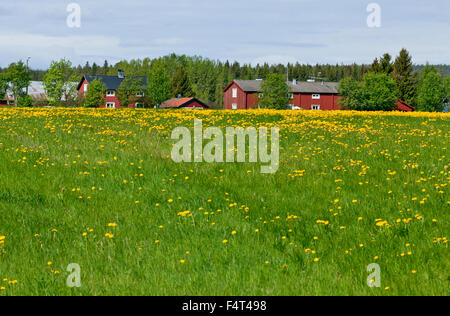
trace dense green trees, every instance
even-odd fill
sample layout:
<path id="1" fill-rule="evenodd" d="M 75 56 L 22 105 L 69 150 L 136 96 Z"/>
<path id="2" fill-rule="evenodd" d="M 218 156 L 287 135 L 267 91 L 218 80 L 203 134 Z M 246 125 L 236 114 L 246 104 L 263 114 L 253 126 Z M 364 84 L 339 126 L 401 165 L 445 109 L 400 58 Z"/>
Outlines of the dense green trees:
<path id="1" fill-rule="evenodd" d="M 426 70 L 425 66 L 413 66 L 411 57 L 406 50 L 402 50 L 394 63 L 390 54 L 386 54 L 376 59 L 372 65 L 307 65 L 298 63 L 286 65 L 271 65 L 267 64 L 251 65 L 234 62 L 213 60 L 196 56 L 191 57 L 173 54 L 156 59 L 145 58 L 122 61 L 112 66 L 106 60 L 102 66 L 88 62 L 84 65 L 72 67 L 72 71 L 79 76 L 84 74 L 93 75 L 111 75 L 116 76 L 118 69 L 123 69 L 126 76 L 146 76 L 153 92 L 146 95 L 146 104 L 151 104 L 154 95 L 159 104 L 166 99 L 180 94 L 184 96 L 194 96 L 204 101 L 211 106 L 223 104 L 223 88 L 234 79 L 266 79 L 269 74 L 278 73 L 284 76 L 288 73 L 289 80 L 296 79 L 301 82 L 313 77 L 320 77 L 327 81 L 339 81 L 345 78 L 351 78 L 355 81 L 362 82 L 365 75 L 369 72 L 391 75 L 396 83 L 397 98 L 417 106 L 418 98 L 419 76 L 414 73 Z M 42 80 L 47 71 L 29 70 L 28 74 L 35 80 Z M 437 72 L 445 76 L 450 75 L 450 65 L 439 65 L 435 67 Z M 3 77 L 8 73 L 8 69 L 0 69 Z M 59 91 L 53 99 L 58 101 L 60 93 Z M 152 80 L 152 73 L 156 73 L 156 78 Z M 54 77 L 49 68 L 50 75 L 45 76 Z M 158 89 L 158 82 L 163 85 Z M 0 94 L 1 92 L 1 83 L 0 79 Z"/>
<path id="2" fill-rule="evenodd" d="M 357 81 L 352 78 L 347 78 L 341 81 L 339 92 L 342 97 L 341 100 L 341 105 L 349 109 L 363 111 L 376 111 L 391 110 L 395 108 L 396 98 L 396 85 L 392 78 L 387 73 L 373 73 L 371 72 L 366 74 L 361 82 Z"/>
<path id="3" fill-rule="evenodd" d="M 0 99 L 3 99 L 7 92 L 9 85 L 9 79 L 8 79 L 6 74 L 2 73 L 0 73 Z"/>
<path id="4" fill-rule="evenodd" d="M 105 103 L 105 99 L 106 87 L 102 81 L 98 80 L 94 80 L 88 85 L 88 90 L 85 96 L 84 105 L 87 107 L 99 107 L 99 106 L 104 104 Z"/>
<path id="5" fill-rule="evenodd" d="M 437 72 L 435 68 L 428 65 L 424 69 L 421 75 L 418 86 L 417 97 L 417 109 L 423 111 L 428 111 L 432 112 L 435 111 L 442 112 L 444 108 L 444 104 L 446 100 L 447 94 L 446 88 L 443 80 L 441 75 Z"/>
<path id="6" fill-rule="evenodd" d="M 366 110 L 375 109 L 379 110 L 390 109 L 395 102 L 399 100 L 404 101 L 416 107 L 417 110 L 426 111 L 442 111 L 446 100 L 449 94 L 447 86 L 450 81 L 449 77 L 442 79 L 442 75 L 433 67 L 427 64 L 425 67 L 421 67 L 420 80 L 419 73 L 413 71 L 412 59 L 409 53 L 406 49 L 402 49 L 399 55 L 392 65 L 390 54 L 385 54 L 379 61 L 377 57 L 369 68 L 369 73 L 365 75 L 363 81 L 359 82 L 352 77 L 348 77 L 341 81 L 340 88 L 340 93 L 343 97 L 340 102 L 344 107 L 359 110 Z M 388 93 L 388 88 L 395 95 L 393 100 L 391 93 Z"/>
<path id="7" fill-rule="evenodd" d="M 444 80 L 444 86 L 446 93 L 446 101 L 449 101 L 450 99 L 450 77 L 446 77 Z"/>
<path id="8" fill-rule="evenodd" d="M 261 85 L 262 95 L 260 96 L 259 105 L 262 108 L 286 109 L 289 102 L 289 88 L 286 82 L 286 78 L 280 74 L 269 74 L 266 78 Z"/>
<path id="9" fill-rule="evenodd" d="M 162 61 L 157 59 L 152 66 L 150 72 L 148 88 L 148 92 L 155 105 L 158 106 L 163 102 L 170 98 L 170 80 L 167 75 L 166 70 Z"/>
<path id="10" fill-rule="evenodd" d="M 121 106 L 127 106 L 135 102 L 139 101 L 144 97 L 146 88 L 143 87 L 144 83 L 142 79 L 133 77 L 126 77 L 122 82 L 119 88 L 116 92 L 116 96 L 120 102 Z M 137 96 L 141 94 L 143 96 Z"/>
<path id="11" fill-rule="evenodd" d="M 76 86 L 80 79 L 74 72 L 70 61 L 65 59 L 61 59 L 60 61 L 53 61 L 50 66 L 45 76 L 43 81 L 43 85 L 47 95 L 49 101 L 49 105 L 56 105 L 60 104 L 62 99 L 68 100 L 72 100 L 76 98 Z"/>
<path id="12" fill-rule="evenodd" d="M 392 58 L 390 54 L 386 53 L 380 58 L 380 62 L 377 57 L 369 68 L 369 72 L 380 73 L 384 73 L 389 75 L 392 74 L 393 70 L 394 70 L 394 66 L 392 62 Z"/>

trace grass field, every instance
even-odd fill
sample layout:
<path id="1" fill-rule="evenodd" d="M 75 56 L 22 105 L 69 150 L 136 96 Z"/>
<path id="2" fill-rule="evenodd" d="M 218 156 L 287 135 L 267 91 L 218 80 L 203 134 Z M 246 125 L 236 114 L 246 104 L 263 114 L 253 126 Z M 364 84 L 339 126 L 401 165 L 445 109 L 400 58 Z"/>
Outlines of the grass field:
<path id="1" fill-rule="evenodd" d="M 53 109 L 0 109 L 0 295 L 346 295 L 449 295 L 449 208 L 450 116 L 445 114 L 356 113 L 352 112 L 194 111 Z M 280 168 L 276 174 L 260 174 L 260 164 L 242 163 L 175 163 L 170 159 L 172 129 L 181 125 L 192 127 L 194 118 L 203 119 L 204 127 L 211 126 L 279 126 L 281 135 Z M 81 268 L 81 288 L 66 287 L 67 265 L 77 263 Z M 367 265 L 378 263 L 381 269 L 381 288 L 367 287 Z"/>

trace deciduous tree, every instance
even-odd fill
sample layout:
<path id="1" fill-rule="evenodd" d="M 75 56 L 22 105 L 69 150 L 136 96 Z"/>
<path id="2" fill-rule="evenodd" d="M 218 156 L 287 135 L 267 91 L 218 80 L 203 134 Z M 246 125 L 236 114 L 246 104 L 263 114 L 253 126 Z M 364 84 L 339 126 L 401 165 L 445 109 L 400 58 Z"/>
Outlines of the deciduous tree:
<path id="1" fill-rule="evenodd" d="M 25 64 L 21 61 L 10 64 L 6 72 L 6 76 L 8 79 L 10 86 L 10 90 L 14 97 L 14 102 L 16 106 L 18 103 L 18 97 L 26 95 L 26 89 L 30 84 L 31 79 L 27 68 Z"/>
<path id="2" fill-rule="evenodd" d="M 5 73 L 0 73 L 0 99 L 3 99 L 7 93 L 9 86 L 9 79 Z"/>
<path id="3" fill-rule="evenodd" d="M 395 108 L 396 96 L 396 87 L 395 83 L 391 77 L 384 73 L 368 73 L 363 77 L 363 81 L 359 82 L 351 78 L 348 78 L 341 81 L 339 92 L 342 96 L 341 103 L 345 108 L 361 111 L 378 111 L 391 110 Z"/>
<path id="4" fill-rule="evenodd" d="M 106 88 L 105 84 L 101 81 L 96 79 L 97 80 L 94 80 L 89 84 L 87 93 L 85 97 L 84 104 L 87 107 L 98 107 L 104 104 L 105 102 L 105 96 Z"/>
<path id="5" fill-rule="evenodd" d="M 286 109 L 289 102 L 289 88 L 286 82 L 286 78 L 280 74 L 269 74 L 263 82 L 262 81 L 261 87 L 262 95 L 259 101 L 259 105 L 263 108 Z"/>
<path id="6" fill-rule="evenodd" d="M 444 108 L 445 101 L 447 93 L 446 94 L 444 83 L 441 76 L 434 67 L 427 65 L 423 72 L 419 82 L 417 97 L 417 106 L 418 110 L 424 111 L 435 112 L 442 112 Z"/>
<path id="7" fill-rule="evenodd" d="M 141 93 L 143 98 L 145 90 L 143 79 L 132 77 L 126 77 L 122 82 L 119 88 L 116 92 L 117 97 L 119 101 L 122 106 L 127 106 L 135 102 L 139 101 L 140 97 L 136 96 Z"/>
<path id="8" fill-rule="evenodd" d="M 170 81 L 166 73 L 163 65 L 160 60 L 156 60 L 152 66 L 150 73 L 149 88 L 149 92 L 154 104 L 158 106 L 169 98 L 170 94 Z"/>
<path id="9" fill-rule="evenodd" d="M 43 81 L 43 85 L 49 100 L 49 104 L 52 105 L 59 104 L 63 98 L 67 100 L 75 98 L 74 94 L 76 90 L 75 88 L 77 80 L 78 79 L 72 68 L 72 63 L 68 60 L 62 59 L 59 61 L 52 61 L 49 69 L 45 76 Z"/>

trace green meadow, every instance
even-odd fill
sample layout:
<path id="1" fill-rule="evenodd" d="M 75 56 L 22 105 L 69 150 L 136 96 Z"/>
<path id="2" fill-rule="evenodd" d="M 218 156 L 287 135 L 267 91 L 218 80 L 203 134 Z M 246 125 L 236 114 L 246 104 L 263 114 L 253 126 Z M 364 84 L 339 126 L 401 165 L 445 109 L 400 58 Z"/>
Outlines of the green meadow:
<path id="1" fill-rule="evenodd" d="M 449 295 L 449 208 L 450 116 L 446 114 L 416 113 L 411 114 L 303 111 L 188 111 L 68 109 L 17 109 L 0 109 L 0 296 L 21 295 L 294 295 Z M 175 127 L 184 126 L 193 129 L 194 118 L 203 120 L 203 126 L 280 127 L 280 167 L 275 174 L 261 174 L 261 163 L 175 163 L 171 158 L 172 145 L 171 132 Z M 66 270 L 71 263 L 80 266 L 81 287 L 69 287 L 67 281 L 74 272 Z M 380 287 L 372 287 L 367 266 L 378 263 Z"/>

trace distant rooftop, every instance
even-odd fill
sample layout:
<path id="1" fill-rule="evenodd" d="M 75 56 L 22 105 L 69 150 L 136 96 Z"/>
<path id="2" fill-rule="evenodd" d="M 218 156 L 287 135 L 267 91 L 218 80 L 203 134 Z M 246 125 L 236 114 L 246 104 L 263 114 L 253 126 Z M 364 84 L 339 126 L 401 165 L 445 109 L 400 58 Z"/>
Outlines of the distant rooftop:
<path id="1" fill-rule="evenodd" d="M 289 81 L 288 85 L 292 93 L 310 93 L 337 94 L 338 92 L 339 82 L 298 82 L 294 83 Z M 261 88 L 262 80 L 233 80 L 246 92 L 261 92 Z"/>

